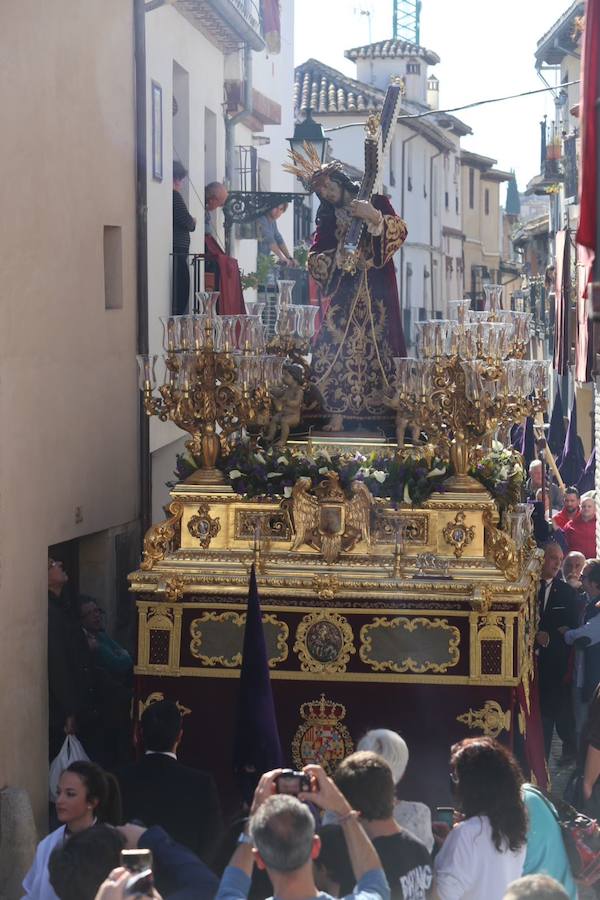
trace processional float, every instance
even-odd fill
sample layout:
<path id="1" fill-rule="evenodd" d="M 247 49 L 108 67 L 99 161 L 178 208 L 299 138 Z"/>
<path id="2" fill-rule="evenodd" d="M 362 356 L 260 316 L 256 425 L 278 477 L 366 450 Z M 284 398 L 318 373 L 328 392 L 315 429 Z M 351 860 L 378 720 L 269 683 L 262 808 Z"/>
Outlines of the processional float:
<path id="1" fill-rule="evenodd" d="M 202 314 L 164 318 L 164 357 L 139 357 L 141 388 L 147 413 L 173 422 L 188 433 L 186 471 L 172 490 L 167 519 L 148 529 L 140 569 L 129 576 L 138 609 L 137 710 L 162 695 L 178 702 L 187 715 L 182 759 L 216 772 L 223 794 L 231 796 L 231 753 L 250 569 L 256 570 L 272 686 L 283 752 L 295 768 L 317 760 L 331 771 L 369 727 L 387 727 L 405 735 L 413 761 L 403 782 L 403 797 L 446 802 L 448 746 L 457 739 L 483 732 L 515 746 L 542 782 L 544 766 L 537 711 L 534 658 L 540 554 L 533 539 L 529 507 L 521 503 L 522 459 L 506 446 L 509 426 L 546 409 L 547 365 L 527 359 L 530 315 L 510 308 L 500 286 L 486 286 L 485 310 L 472 309 L 469 299 L 449 303 L 451 319 L 419 322 L 416 358 L 399 358 L 384 400 L 396 417 L 395 441 L 373 434 L 307 432 L 303 419 L 315 406 L 309 354 L 317 307 L 293 304 L 292 282 L 281 282 L 275 333 L 266 332 L 260 301 L 246 302 L 247 316 L 218 316 L 215 294 L 201 294 Z M 366 162 L 377 157 L 369 143 L 383 140 L 381 125 L 395 121 L 397 96 L 368 127 Z M 356 247 L 347 257 L 354 267 L 360 260 Z"/>
<path id="2" fill-rule="evenodd" d="M 229 778 L 228 755 L 239 672 L 250 566 L 256 567 L 272 683 L 283 747 L 296 767 L 319 758 L 330 770 L 368 727 L 387 727 L 403 732 L 414 755 L 427 764 L 427 784 L 420 783 L 415 765 L 413 789 L 435 802 L 446 790 L 429 773 L 444 769 L 450 741 L 481 732 L 526 746 L 535 703 L 533 661 L 540 554 L 533 541 L 528 507 L 520 502 L 521 458 L 496 443 L 510 425 L 545 408 L 547 370 L 545 364 L 524 359 L 529 339 L 529 315 L 501 308 L 501 288 L 487 287 L 486 310 L 477 313 L 466 299 L 451 303 L 453 320 L 420 323 L 417 358 L 397 359 L 397 379 L 388 401 L 397 413 L 399 445 L 377 437 L 311 436 L 269 446 L 263 437 L 299 381 L 283 386 L 286 370 L 295 366 L 305 373 L 316 308 L 291 304 L 291 283 L 282 282 L 275 336 L 268 339 L 256 305 L 248 316 L 216 316 L 214 295 L 202 295 L 204 315 L 166 317 L 162 378 L 157 379 L 157 357 L 140 357 L 141 384 L 147 414 L 170 420 L 189 433 L 188 454 L 199 466 L 172 490 L 167 519 L 147 531 L 141 568 L 129 576 L 139 615 L 137 690 L 141 706 L 158 695 L 172 698 L 188 711 L 186 747 L 190 759 Z M 417 443 L 402 443 L 407 423 Z"/>

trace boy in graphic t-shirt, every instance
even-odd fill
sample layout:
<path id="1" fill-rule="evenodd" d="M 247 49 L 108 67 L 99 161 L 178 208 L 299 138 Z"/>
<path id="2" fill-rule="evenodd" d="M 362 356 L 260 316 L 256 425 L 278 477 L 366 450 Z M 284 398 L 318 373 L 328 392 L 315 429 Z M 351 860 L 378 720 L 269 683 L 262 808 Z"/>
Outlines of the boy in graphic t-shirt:
<path id="1" fill-rule="evenodd" d="M 341 763 L 334 775 L 334 782 L 355 810 L 361 812 L 360 821 L 378 853 L 390 887 L 392 900 L 425 900 L 432 883 L 432 867 L 430 855 L 424 844 L 397 824 L 393 816 L 395 800 L 395 789 L 391 769 L 382 757 L 372 752 L 363 751 L 352 754 Z"/>

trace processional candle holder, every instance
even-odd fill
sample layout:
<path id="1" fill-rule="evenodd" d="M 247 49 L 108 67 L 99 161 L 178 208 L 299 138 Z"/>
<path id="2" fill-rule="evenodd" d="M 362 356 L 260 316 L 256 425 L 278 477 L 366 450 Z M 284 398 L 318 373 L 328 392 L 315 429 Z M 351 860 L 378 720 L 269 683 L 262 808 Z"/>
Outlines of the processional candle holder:
<path id="1" fill-rule="evenodd" d="M 275 325 L 275 333 L 268 345 L 269 352 L 286 356 L 294 363 L 301 365 L 307 378 L 309 369 L 308 364 L 305 358 L 309 352 L 311 340 L 314 335 L 318 310 L 318 306 L 296 304 L 292 303 L 292 292 L 296 282 L 289 280 L 278 280 L 279 295 L 277 307 L 277 315 Z"/>
<path id="2" fill-rule="evenodd" d="M 453 321 L 433 320 L 420 322 L 417 327 L 418 358 L 396 358 L 396 402 L 399 416 L 420 424 L 440 457 L 450 461 L 454 474 L 446 480 L 445 486 L 459 491 L 480 492 L 485 490 L 479 482 L 468 475 L 469 468 L 475 464 L 485 442 L 501 429 L 545 409 L 548 384 L 548 371 L 545 363 L 522 359 L 528 347 L 531 323 L 529 314 L 502 309 L 502 290 L 501 286 L 487 285 L 486 290 L 486 311 L 472 311 L 468 300 L 452 301 L 449 305 Z"/>
<path id="3" fill-rule="evenodd" d="M 280 384 L 284 359 L 266 351 L 264 327 L 258 315 L 220 316 L 216 314 L 217 292 L 196 294 L 202 314 L 162 317 L 164 355 L 138 355 L 140 383 L 147 415 L 155 415 L 162 421 L 170 420 L 191 435 L 185 446 L 200 464 L 187 483 L 208 484 L 221 484 L 225 481 L 223 473 L 216 465 L 220 454 L 227 454 L 236 435 L 249 425 L 268 421 L 271 405 L 269 388 Z M 157 379 L 156 370 L 160 359 L 164 366 L 163 378 Z"/>

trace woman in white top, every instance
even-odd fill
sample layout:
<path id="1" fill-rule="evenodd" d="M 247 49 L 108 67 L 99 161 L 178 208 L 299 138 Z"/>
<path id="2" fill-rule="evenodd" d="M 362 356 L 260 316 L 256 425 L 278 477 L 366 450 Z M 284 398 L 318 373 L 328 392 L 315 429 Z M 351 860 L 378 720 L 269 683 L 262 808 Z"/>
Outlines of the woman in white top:
<path id="1" fill-rule="evenodd" d="M 383 757 L 391 768 L 397 793 L 399 784 L 404 775 L 409 759 L 409 753 L 407 745 L 403 738 L 396 732 L 386 729 L 374 729 L 367 732 L 357 745 L 357 751 L 371 751 Z M 397 824 L 415 836 L 426 846 L 427 850 L 431 853 L 434 843 L 432 828 L 431 810 L 424 803 L 400 800 L 394 806 L 394 818 Z"/>
<path id="2" fill-rule="evenodd" d="M 121 809 L 119 789 L 114 776 L 104 772 L 97 764 L 86 761 L 79 761 L 71 764 L 61 775 L 56 796 L 56 811 L 58 819 L 63 824 L 41 841 L 38 845 L 33 864 L 23 882 L 24 895 L 22 900 L 58 900 L 49 879 L 48 862 L 53 850 L 64 843 L 70 836 L 93 826 L 98 820 L 115 825 L 121 824 Z"/>
<path id="3" fill-rule="evenodd" d="M 526 852 L 527 816 L 520 789 L 523 778 L 515 759 L 506 748 L 489 737 L 467 739 L 453 746 L 451 752 L 451 777 L 458 807 L 464 819 L 451 830 L 434 862 L 434 897 L 445 900 L 502 900 L 508 885 L 521 876 Z"/>

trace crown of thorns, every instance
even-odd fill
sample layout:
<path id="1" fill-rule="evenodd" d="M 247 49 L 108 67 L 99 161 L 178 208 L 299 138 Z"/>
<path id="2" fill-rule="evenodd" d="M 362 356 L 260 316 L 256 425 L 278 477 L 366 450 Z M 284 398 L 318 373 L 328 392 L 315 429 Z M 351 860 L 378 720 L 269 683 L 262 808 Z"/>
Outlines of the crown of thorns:
<path id="1" fill-rule="evenodd" d="M 294 175 L 301 181 L 306 190 L 311 192 L 315 190 L 317 182 L 322 178 L 337 173 L 343 173 L 343 165 L 337 160 L 331 160 L 323 165 L 315 145 L 307 141 L 303 143 L 304 154 L 293 150 L 287 152 L 291 162 L 282 166 L 285 171 Z"/>

